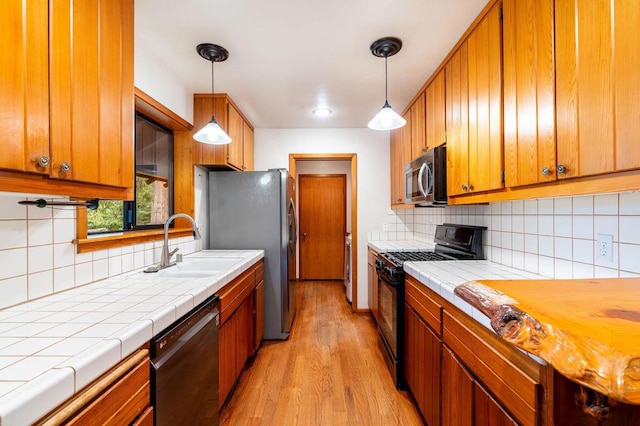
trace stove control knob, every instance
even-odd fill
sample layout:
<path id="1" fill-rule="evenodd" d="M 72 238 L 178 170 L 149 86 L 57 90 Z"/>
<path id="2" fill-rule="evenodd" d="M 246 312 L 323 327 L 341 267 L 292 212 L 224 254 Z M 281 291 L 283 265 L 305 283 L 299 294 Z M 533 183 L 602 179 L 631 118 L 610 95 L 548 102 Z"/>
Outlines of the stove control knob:
<path id="1" fill-rule="evenodd" d="M 395 276 L 395 269 L 391 267 L 386 267 L 385 270 L 386 275 L 392 278 L 396 277 Z"/>
<path id="2" fill-rule="evenodd" d="M 375 264 L 376 264 L 376 268 L 377 270 L 382 269 L 383 265 L 384 267 L 384 262 L 380 259 L 376 259 Z"/>

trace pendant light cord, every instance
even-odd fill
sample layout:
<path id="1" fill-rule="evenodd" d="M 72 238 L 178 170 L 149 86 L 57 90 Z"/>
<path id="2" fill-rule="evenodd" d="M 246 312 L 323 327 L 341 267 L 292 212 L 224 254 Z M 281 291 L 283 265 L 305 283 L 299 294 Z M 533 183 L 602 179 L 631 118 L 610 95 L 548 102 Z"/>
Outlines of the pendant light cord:
<path id="1" fill-rule="evenodd" d="M 387 55 L 385 55 L 385 103 L 388 103 L 388 96 L 387 98 L 388 88 L 387 67 Z"/>
<path id="2" fill-rule="evenodd" d="M 214 106 L 215 102 L 214 95 L 214 62 L 215 62 L 212 58 L 211 62 L 212 66 L 212 91 L 212 121 L 214 118 Z"/>

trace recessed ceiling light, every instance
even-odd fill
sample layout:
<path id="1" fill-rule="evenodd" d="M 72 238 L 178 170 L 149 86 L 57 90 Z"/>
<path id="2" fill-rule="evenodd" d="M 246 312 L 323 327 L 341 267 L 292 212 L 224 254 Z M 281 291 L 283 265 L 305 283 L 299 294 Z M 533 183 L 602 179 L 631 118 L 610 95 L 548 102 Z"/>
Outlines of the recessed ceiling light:
<path id="1" fill-rule="evenodd" d="M 315 109 L 311 112 L 316 116 L 319 117 L 325 117 L 329 116 L 332 112 L 329 108 L 324 107 L 320 107 Z"/>

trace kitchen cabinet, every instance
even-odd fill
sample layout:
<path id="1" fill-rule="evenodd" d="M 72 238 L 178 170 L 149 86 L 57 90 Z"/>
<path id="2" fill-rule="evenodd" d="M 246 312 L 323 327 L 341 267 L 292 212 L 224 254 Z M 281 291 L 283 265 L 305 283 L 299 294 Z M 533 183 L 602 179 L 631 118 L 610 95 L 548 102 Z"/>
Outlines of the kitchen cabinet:
<path id="1" fill-rule="evenodd" d="M 398 129 L 392 130 L 390 134 L 390 155 L 391 187 L 391 204 L 392 208 L 397 207 L 403 207 L 405 200 L 405 177 L 404 172 L 406 164 L 412 160 L 411 145 L 411 113 L 409 109 L 402 117 L 408 121 L 406 125 Z"/>
<path id="2" fill-rule="evenodd" d="M 445 67 L 446 76 L 447 132 L 448 176 L 454 177 L 448 181 L 448 195 L 452 196 L 477 192 L 488 191 L 502 188 L 503 154 L 502 127 L 502 69 L 501 4 L 497 2 L 478 23 Z"/>
<path id="3" fill-rule="evenodd" d="M 640 118 L 637 101 L 640 96 L 640 51 L 637 45 L 637 29 L 640 22 L 640 2 L 598 0 L 585 2 L 558 0 L 555 2 L 557 143 L 557 172 L 560 179 L 634 169 L 640 167 L 640 145 L 636 142 L 640 131 Z"/>
<path id="4" fill-rule="evenodd" d="M 221 408 L 229 397 L 234 386 L 241 374 L 247 361 L 259 347 L 263 334 L 263 306 L 257 306 L 264 301 L 263 261 L 260 262 L 237 278 L 220 289 L 217 294 L 220 298 L 219 355 L 219 403 Z"/>
<path id="5" fill-rule="evenodd" d="M 148 349 L 144 348 L 139 350 L 72 397 L 72 398 L 35 424 L 40 425 L 55 425 L 59 424 L 72 425 L 92 424 L 111 425 L 134 424 L 149 424 L 149 418 L 153 423 L 153 410 L 151 406 L 150 389 L 150 362 Z"/>
<path id="6" fill-rule="evenodd" d="M 426 138 L 426 132 L 425 93 L 423 92 L 418 97 L 411 106 L 409 111 L 411 119 L 409 123 L 411 143 L 411 160 L 416 158 L 424 153 L 427 147 Z"/>
<path id="7" fill-rule="evenodd" d="M 469 426 L 473 425 L 473 386 L 474 380 L 467 370 L 457 359 L 450 349 L 446 347 L 443 349 L 442 362 L 442 426 Z"/>
<path id="8" fill-rule="evenodd" d="M 555 77 L 554 34 L 554 0 L 504 0 L 503 11 L 504 108 L 505 179 L 507 188 L 552 181 L 556 180 Z"/>
<path id="9" fill-rule="evenodd" d="M 430 149 L 443 144 L 446 142 L 446 107 L 445 94 L 446 90 L 445 79 L 445 70 L 441 69 L 428 85 L 425 91 L 425 116 L 426 138 L 426 148 Z"/>
<path id="10" fill-rule="evenodd" d="M 0 161 L 0 169 L 4 169 L 1 190 L 51 193 L 76 196 L 88 195 L 103 198 L 126 198 L 131 195 L 134 181 L 133 124 L 134 117 L 133 48 L 133 0 L 117 0 L 107 3 L 68 0 L 52 2 L 25 0 L 3 9 L 0 42 L 5 52 L 2 61 L 9 80 L 0 89 L 3 101 L 0 110 L 3 120 L 0 141 L 3 157 Z M 47 179 L 34 179 L 33 175 L 21 175 L 22 171 L 39 174 Z"/>
<path id="11" fill-rule="evenodd" d="M 232 143 L 225 145 L 210 145 L 201 143 L 193 140 L 194 163 L 216 169 L 243 170 L 253 169 L 253 128 L 227 94 L 194 94 L 194 119 L 193 134 L 205 126 L 211 119 L 213 102 L 213 113 L 219 125 L 231 137 Z M 247 135 L 245 140 L 245 132 Z"/>
<path id="12" fill-rule="evenodd" d="M 373 317 L 376 322 L 378 321 L 378 280 L 376 268 L 376 261 L 378 258 L 378 253 L 368 248 L 368 298 L 370 310 Z"/>

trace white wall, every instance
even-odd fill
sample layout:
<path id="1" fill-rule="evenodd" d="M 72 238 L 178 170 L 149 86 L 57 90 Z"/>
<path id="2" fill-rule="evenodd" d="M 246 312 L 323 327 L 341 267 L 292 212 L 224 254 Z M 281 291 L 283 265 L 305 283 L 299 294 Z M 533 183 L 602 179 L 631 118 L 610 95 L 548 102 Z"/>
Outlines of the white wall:
<path id="1" fill-rule="evenodd" d="M 358 269 L 357 294 L 358 308 L 364 309 L 368 308 L 367 284 L 367 233 L 379 230 L 382 223 L 386 221 L 390 195 L 390 162 L 389 133 L 357 128 L 348 129 L 255 129 L 255 170 L 265 170 L 269 168 L 288 168 L 290 153 L 357 153 L 357 215 L 358 237 L 357 245 L 358 255 Z"/>
<path id="2" fill-rule="evenodd" d="M 144 40 L 136 36 L 135 41 L 134 64 L 135 62 L 134 79 L 135 86 L 178 115 L 191 123 L 193 122 L 193 93 L 153 52 L 153 50 L 147 47 Z"/>

